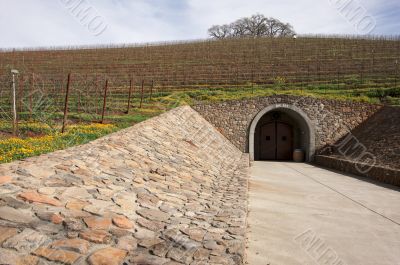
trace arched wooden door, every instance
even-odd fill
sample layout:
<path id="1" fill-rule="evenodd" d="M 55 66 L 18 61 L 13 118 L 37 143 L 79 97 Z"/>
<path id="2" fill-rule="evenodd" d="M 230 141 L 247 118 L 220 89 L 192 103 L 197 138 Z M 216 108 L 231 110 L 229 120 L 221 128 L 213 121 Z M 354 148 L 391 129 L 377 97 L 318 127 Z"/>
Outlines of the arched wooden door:
<path id="1" fill-rule="evenodd" d="M 275 121 L 270 123 L 264 124 L 260 129 L 260 141 L 259 145 L 260 149 L 260 160 L 292 160 L 293 138 L 292 126 L 282 122 Z"/>

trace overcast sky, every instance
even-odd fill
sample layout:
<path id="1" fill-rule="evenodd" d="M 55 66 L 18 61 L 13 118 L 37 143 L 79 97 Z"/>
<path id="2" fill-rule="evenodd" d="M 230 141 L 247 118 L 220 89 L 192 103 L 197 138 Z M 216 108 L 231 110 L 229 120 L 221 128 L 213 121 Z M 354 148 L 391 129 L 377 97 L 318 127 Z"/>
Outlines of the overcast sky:
<path id="1" fill-rule="evenodd" d="M 362 23 L 376 23 L 375 27 L 368 27 L 368 33 L 380 35 L 400 35 L 400 0 L 238 0 L 95 0 L 0 0 L 0 48 L 35 47 L 122 43 L 138 43 L 160 41 L 207 38 L 207 29 L 214 24 L 228 23 L 242 17 L 258 13 L 277 18 L 285 22 L 291 23 L 299 34 L 363 34 Z M 358 10 L 353 19 L 342 10 L 341 4 L 345 1 L 352 1 L 346 11 Z M 86 17 L 81 21 L 85 10 L 89 10 Z"/>

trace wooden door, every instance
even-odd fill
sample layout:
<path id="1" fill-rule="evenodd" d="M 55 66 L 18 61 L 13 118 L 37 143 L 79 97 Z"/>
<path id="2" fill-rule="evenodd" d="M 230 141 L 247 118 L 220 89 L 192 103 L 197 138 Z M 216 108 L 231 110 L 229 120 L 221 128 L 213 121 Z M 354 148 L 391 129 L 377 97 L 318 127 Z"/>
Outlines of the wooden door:
<path id="1" fill-rule="evenodd" d="M 292 146 L 292 128 L 290 125 L 283 123 L 278 122 L 276 123 L 277 137 L 276 142 L 277 146 L 276 151 L 277 149 L 276 158 L 278 160 L 291 160 L 292 158 L 292 151 L 293 153 Z"/>
<path id="2" fill-rule="evenodd" d="M 259 142 L 260 150 L 260 159 L 263 160 L 275 160 L 276 158 L 276 126 L 274 121 L 273 123 L 269 123 L 262 126 L 260 132 L 260 144 Z"/>
<path id="3" fill-rule="evenodd" d="M 293 138 L 292 127 L 285 123 L 276 121 L 270 123 L 264 124 L 260 129 L 260 140 L 259 145 L 260 149 L 260 160 L 292 160 Z"/>

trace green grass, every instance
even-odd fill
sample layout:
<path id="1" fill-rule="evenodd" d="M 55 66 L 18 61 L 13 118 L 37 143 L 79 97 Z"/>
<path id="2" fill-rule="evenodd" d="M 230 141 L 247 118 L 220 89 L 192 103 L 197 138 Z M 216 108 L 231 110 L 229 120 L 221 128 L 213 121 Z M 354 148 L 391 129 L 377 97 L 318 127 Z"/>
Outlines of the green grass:
<path id="1" fill-rule="evenodd" d="M 61 133 L 57 130 L 48 128 L 47 124 L 36 122 L 36 129 L 43 133 L 47 134 L 37 137 L 31 137 L 19 138 L 13 137 L 4 139 L 0 139 L 0 163 L 4 163 L 12 161 L 55 151 L 67 148 L 73 146 L 86 143 L 108 134 L 119 129 L 113 125 L 93 124 L 79 124 L 70 126 L 65 133 Z"/>
<path id="2" fill-rule="evenodd" d="M 218 102 L 230 100 L 237 100 L 276 95 L 289 95 L 315 97 L 324 99 L 345 100 L 373 103 L 382 103 L 400 106 L 400 88 L 373 88 L 363 87 L 350 89 L 344 84 L 306 85 L 300 87 L 287 85 L 284 89 L 281 84 L 267 85 L 249 85 L 242 87 L 206 89 L 200 89 L 184 91 L 154 93 L 152 99 L 145 97 L 142 108 L 138 108 L 140 99 L 137 95 L 133 98 L 130 113 L 124 113 L 126 100 L 121 99 L 118 113 L 112 113 L 112 109 L 115 105 L 108 106 L 105 124 L 99 124 L 102 115 L 70 112 L 68 118 L 67 131 L 60 134 L 63 115 L 60 111 L 48 112 L 38 111 L 31 116 L 29 113 L 19 113 L 20 120 L 18 128 L 19 133 L 18 137 L 12 137 L 12 124 L 9 119 L 0 119 L 0 163 L 9 162 L 15 160 L 50 152 L 85 143 L 148 119 L 178 106 L 196 104 L 202 102 Z M 114 99 L 114 104 L 120 99 Z"/>
<path id="3" fill-rule="evenodd" d="M 397 105 L 396 103 L 400 98 L 400 88 L 384 88 L 380 89 L 372 88 L 342 89 L 336 85 L 323 85 L 302 87 L 302 88 L 289 86 L 284 89 L 271 86 L 260 86 L 254 85 L 253 87 L 229 89 L 214 89 L 200 90 L 181 92 L 176 92 L 169 96 L 169 98 L 179 99 L 183 102 L 190 105 L 199 102 L 214 102 L 230 100 L 236 100 L 275 95 L 285 95 L 306 96 L 326 99 L 343 100 L 347 100 L 372 103 L 388 103 L 388 99 L 392 105 Z"/>

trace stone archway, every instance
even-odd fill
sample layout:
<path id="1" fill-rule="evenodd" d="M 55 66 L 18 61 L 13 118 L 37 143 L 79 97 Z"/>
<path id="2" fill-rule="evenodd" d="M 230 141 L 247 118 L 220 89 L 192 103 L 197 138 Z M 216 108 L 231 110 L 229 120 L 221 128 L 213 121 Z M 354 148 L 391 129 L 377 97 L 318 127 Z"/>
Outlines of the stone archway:
<path id="1" fill-rule="evenodd" d="M 306 152 L 306 161 L 312 161 L 315 153 L 315 126 L 314 124 L 303 110 L 293 105 L 285 104 L 275 104 L 269 106 L 265 108 L 256 115 L 251 124 L 249 134 L 249 148 L 250 160 L 254 161 L 256 157 L 256 131 L 257 127 L 262 119 L 267 115 L 272 112 L 276 112 L 283 113 L 295 122 L 298 126 L 299 130 L 301 145 L 302 149 Z"/>

